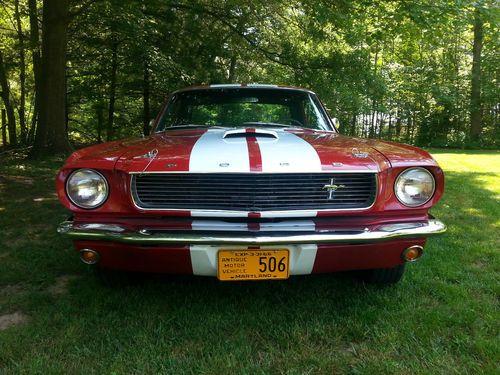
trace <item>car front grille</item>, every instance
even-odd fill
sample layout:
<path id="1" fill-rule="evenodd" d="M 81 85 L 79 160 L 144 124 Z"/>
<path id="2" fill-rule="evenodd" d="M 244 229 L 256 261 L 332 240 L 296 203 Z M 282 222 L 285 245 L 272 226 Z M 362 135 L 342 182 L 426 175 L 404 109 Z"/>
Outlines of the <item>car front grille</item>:
<path id="1" fill-rule="evenodd" d="M 150 173 L 150 174 L 132 174 L 131 187 L 134 201 L 138 207 L 146 209 L 212 210 L 244 211 L 250 212 L 298 210 L 349 209 L 358 209 L 370 207 L 375 199 L 377 187 L 377 175 L 373 173 L 294 173 L 272 174 L 240 173 L 209 174 L 189 173 Z M 331 193 L 325 185 L 337 185 L 337 190 Z"/>

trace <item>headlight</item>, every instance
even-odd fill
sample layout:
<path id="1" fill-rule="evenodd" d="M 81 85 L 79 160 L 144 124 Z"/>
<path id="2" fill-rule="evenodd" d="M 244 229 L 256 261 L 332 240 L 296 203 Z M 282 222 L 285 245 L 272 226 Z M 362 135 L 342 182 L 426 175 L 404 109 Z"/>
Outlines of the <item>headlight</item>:
<path id="1" fill-rule="evenodd" d="M 406 206 L 414 207 L 422 205 L 429 201 L 433 196 L 435 189 L 435 181 L 433 175 L 427 170 L 423 168 L 409 168 L 401 173 L 396 180 L 395 185 L 395 193 L 399 201 Z"/>
<path id="2" fill-rule="evenodd" d="M 69 198 L 74 204 L 81 208 L 90 209 L 96 208 L 104 203 L 107 198 L 109 189 L 108 188 L 108 184 L 104 176 L 95 170 L 89 169 L 79 169 L 72 173 L 67 180 L 66 185 L 66 191 Z"/>

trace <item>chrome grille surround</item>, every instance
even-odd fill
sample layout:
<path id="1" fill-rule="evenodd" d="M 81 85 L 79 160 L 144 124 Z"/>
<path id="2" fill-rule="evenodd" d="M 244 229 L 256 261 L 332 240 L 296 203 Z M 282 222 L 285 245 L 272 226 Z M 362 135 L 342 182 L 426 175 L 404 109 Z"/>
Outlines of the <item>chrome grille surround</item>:
<path id="1" fill-rule="evenodd" d="M 282 212 L 357 210 L 365 210 L 371 208 L 375 203 L 378 187 L 377 172 L 365 172 L 347 172 L 285 173 L 219 173 L 159 172 L 131 173 L 130 185 L 133 202 L 138 208 L 146 210 L 191 210 L 213 212 Z M 329 193 L 324 186 L 330 184 L 333 177 L 335 184 L 345 185 L 334 192 L 333 199 L 328 199 Z"/>

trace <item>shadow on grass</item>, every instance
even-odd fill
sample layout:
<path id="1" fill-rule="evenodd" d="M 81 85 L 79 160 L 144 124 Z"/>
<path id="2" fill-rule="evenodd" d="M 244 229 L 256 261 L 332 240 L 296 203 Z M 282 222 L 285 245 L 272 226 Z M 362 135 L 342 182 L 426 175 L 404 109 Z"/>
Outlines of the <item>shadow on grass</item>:
<path id="1" fill-rule="evenodd" d="M 8 255 L 1 258 L 0 287 L 22 284 L 23 292 L 16 296 L 0 297 L 0 313 L 20 310 L 32 317 L 29 324 L 0 334 L 9 347 L 8 353 L 0 349 L 0 368 L 7 355 L 35 370 L 38 364 L 56 369 L 91 370 L 97 372 L 134 369 L 138 372 L 156 372 L 160 370 L 217 373 L 214 369 L 256 371 L 321 368 L 333 371 L 373 363 L 372 371 L 384 372 L 387 368 L 374 365 L 381 360 L 393 361 L 395 370 L 418 362 L 418 354 L 425 355 L 427 361 L 445 370 L 459 357 L 462 364 L 470 354 L 471 368 L 489 352 L 464 343 L 466 351 L 442 338 L 452 337 L 466 325 L 476 324 L 469 316 L 470 307 L 464 304 L 464 299 L 483 298 L 482 303 L 489 302 L 488 295 L 482 296 L 476 280 L 481 280 L 483 269 L 471 274 L 460 285 L 440 279 L 444 273 L 462 272 L 470 257 L 482 257 L 495 239 L 499 212 L 498 203 L 488 186 L 488 174 L 448 172 L 446 197 L 432 212 L 449 226 L 448 235 L 429 241 L 427 258 L 409 268 L 406 276 L 399 285 L 387 288 L 368 286 L 353 278 L 351 273 L 294 277 L 282 282 L 271 281 L 224 283 L 212 278 L 151 275 L 137 284 L 118 289 L 102 288 L 85 266 L 80 264 L 70 242 L 57 236 L 54 229 L 68 214 L 53 197 L 56 163 L 47 163 L 38 170 L 34 167 L 22 169 L 12 165 L 0 167 L 0 226 L 2 230 L 0 251 Z M 71 282 L 67 293 L 54 296 L 47 291 L 59 275 L 81 275 Z M 452 292 L 459 297 L 455 300 L 446 299 L 442 294 Z M 60 352 L 66 353 L 70 360 L 61 364 Z M 445 256 L 450 249 L 454 249 L 454 258 Z M 492 316 L 488 306 L 484 305 L 483 309 Z M 425 348 L 432 345 L 431 354 Z"/>

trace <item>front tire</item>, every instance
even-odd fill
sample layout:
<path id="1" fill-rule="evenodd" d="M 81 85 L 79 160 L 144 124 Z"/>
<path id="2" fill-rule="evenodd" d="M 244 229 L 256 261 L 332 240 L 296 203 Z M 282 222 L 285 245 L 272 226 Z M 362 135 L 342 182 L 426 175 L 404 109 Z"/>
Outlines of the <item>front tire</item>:
<path id="1" fill-rule="evenodd" d="M 401 264 L 392 268 L 388 268 L 372 269 L 364 271 L 364 280 L 369 283 L 374 284 L 382 285 L 395 284 L 401 280 L 405 270 L 405 264 Z"/>

